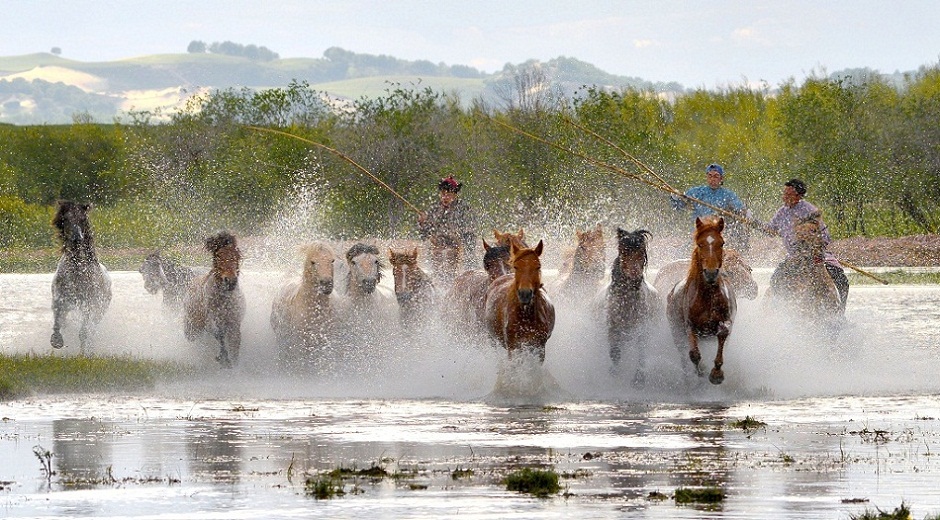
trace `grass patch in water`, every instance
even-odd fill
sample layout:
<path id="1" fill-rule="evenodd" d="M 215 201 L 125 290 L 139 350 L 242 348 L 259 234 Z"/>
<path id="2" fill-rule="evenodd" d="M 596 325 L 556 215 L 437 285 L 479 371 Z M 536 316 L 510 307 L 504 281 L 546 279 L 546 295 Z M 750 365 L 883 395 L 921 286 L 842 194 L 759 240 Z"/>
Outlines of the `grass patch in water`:
<path id="1" fill-rule="evenodd" d="M 911 511 L 903 501 L 900 506 L 889 513 L 878 508 L 874 512 L 867 509 L 865 512 L 860 515 L 850 515 L 850 520 L 908 520 L 912 519 Z"/>
<path id="2" fill-rule="evenodd" d="M 319 478 L 315 478 L 311 477 L 306 479 L 304 487 L 306 496 L 311 496 L 317 499 L 330 499 L 339 496 L 345 495 L 344 487 L 342 481 L 331 477 Z"/>
<path id="3" fill-rule="evenodd" d="M 910 285 L 940 284 L 940 272 L 910 272 L 902 270 L 895 270 L 886 272 L 872 273 L 891 284 Z M 846 274 L 848 278 L 850 285 L 877 285 L 881 283 L 869 277 L 846 269 Z"/>
<path id="4" fill-rule="evenodd" d="M 153 388 L 158 380 L 169 380 L 191 374 L 194 369 L 175 363 L 136 359 L 128 357 L 98 357 L 76 356 L 64 357 L 52 355 L 0 354 L 0 400 L 38 393 L 55 393 L 145 390 Z"/>
<path id="5" fill-rule="evenodd" d="M 749 430 L 765 427 L 767 426 L 767 424 L 750 416 L 747 416 L 743 419 L 738 420 L 730 423 L 730 427 L 731 426 L 736 429 Z"/>
<path id="6" fill-rule="evenodd" d="M 474 475 L 474 471 L 471 469 L 462 469 L 458 467 L 458 468 L 451 472 L 451 476 L 452 480 L 469 479 Z"/>
<path id="7" fill-rule="evenodd" d="M 508 475 L 504 480 L 507 490 L 531 494 L 538 497 L 547 497 L 560 492 L 559 477 L 558 473 L 552 470 L 543 470 L 528 468 L 524 468 Z"/>
<path id="8" fill-rule="evenodd" d="M 723 501 L 725 496 L 721 488 L 713 487 L 707 487 L 705 488 L 677 488 L 675 492 L 675 501 L 677 504 L 700 503 L 715 503 Z"/>

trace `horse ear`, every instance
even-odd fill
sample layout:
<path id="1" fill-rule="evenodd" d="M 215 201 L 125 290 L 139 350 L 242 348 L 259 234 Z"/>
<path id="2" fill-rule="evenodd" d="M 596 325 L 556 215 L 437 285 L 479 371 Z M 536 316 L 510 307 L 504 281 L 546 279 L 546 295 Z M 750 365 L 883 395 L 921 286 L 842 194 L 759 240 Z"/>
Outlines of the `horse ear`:
<path id="1" fill-rule="evenodd" d="M 483 246 L 485 251 L 487 251 L 491 248 L 490 247 L 486 241 L 485 239 L 482 240 Z"/>
<path id="2" fill-rule="evenodd" d="M 534 249 L 535 252 L 537 256 L 541 256 L 541 255 L 543 251 L 543 242 L 541 239 Z"/>
<path id="3" fill-rule="evenodd" d="M 524 240 L 525 234 L 524 230 L 521 226 L 516 234 L 518 235 L 520 240 Z"/>
<path id="4" fill-rule="evenodd" d="M 576 230 L 576 236 L 579 242 L 581 240 L 585 233 L 580 232 L 582 231 Z"/>
<path id="5" fill-rule="evenodd" d="M 80 205 L 80 206 L 83 210 L 83 211 L 87 212 L 91 211 L 94 207 L 92 203 L 85 203 Z"/>
<path id="6" fill-rule="evenodd" d="M 618 226 L 617 229 L 617 235 L 618 239 L 623 237 L 627 232 L 623 229 Z"/>
<path id="7" fill-rule="evenodd" d="M 412 251 L 411 255 L 413 258 L 417 258 L 418 254 L 418 248 L 419 247 L 415 246 Z"/>
<path id="8" fill-rule="evenodd" d="M 701 219 L 701 217 L 696 217 L 695 224 L 697 229 L 701 228 L 703 226 L 703 222 Z"/>
<path id="9" fill-rule="evenodd" d="M 724 221 L 723 217 L 719 217 L 717 223 L 719 233 L 720 232 L 724 229 Z"/>
<path id="10" fill-rule="evenodd" d="M 394 256 L 394 253 L 391 247 L 389 247 L 388 250 L 388 255 L 390 259 Z"/>

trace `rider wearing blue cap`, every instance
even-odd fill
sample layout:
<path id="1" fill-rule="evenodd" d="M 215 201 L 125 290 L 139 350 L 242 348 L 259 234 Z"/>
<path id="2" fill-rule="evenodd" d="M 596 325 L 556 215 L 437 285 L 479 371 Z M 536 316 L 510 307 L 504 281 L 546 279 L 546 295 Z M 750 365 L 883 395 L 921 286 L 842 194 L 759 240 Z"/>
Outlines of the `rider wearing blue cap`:
<path id="1" fill-rule="evenodd" d="M 724 170 L 721 165 L 713 163 L 706 166 L 706 184 L 693 187 L 686 191 L 684 195 L 728 211 L 746 216 L 748 212 L 744 204 L 738 196 L 730 189 L 723 187 L 724 175 Z M 684 210 L 688 205 L 692 204 L 692 222 L 697 218 L 717 213 L 711 208 L 676 195 L 670 195 L 671 200 L 674 210 Z M 746 229 L 731 219 L 726 219 L 730 233 L 737 243 L 733 245 L 739 249 L 747 249 L 748 245 Z"/>

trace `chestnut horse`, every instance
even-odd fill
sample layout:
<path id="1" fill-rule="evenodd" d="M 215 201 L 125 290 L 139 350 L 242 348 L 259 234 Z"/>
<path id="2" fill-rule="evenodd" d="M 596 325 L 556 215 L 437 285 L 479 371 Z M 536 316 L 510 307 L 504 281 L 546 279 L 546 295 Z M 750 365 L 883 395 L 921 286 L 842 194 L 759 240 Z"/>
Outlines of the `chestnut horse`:
<path id="1" fill-rule="evenodd" d="M 330 246 L 321 242 L 314 242 L 303 246 L 301 250 L 304 255 L 303 269 L 300 280 L 290 282 L 282 288 L 272 304 L 270 322 L 279 346 L 288 352 L 297 349 L 306 352 L 326 344 L 334 326 L 334 310 L 331 303 L 331 296 L 334 286 L 334 268 L 335 254 Z"/>
<path id="2" fill-rule="evenodd" d="M 422 270 L 418 264 L 418 250 L 416 246 L 411 250 L 395 250 L 389 247 L 389 257 L 394 279 L 395 296 L 399 306 L 399 319 L 403 328 L 409 329 L 421 324 L 426 317 L 434 302 L 434 287 L 429 275 Z"/>
<path id="3" fill-rule="evenodd" d="M 593 296 L 604 277 L 604 271 L 606 262 L 604 237 L 602 228 L 599 223 L 595 228 L 583 232 L 576 230 L 576 236 L 577 244 L 574 250 L 567 254 L 563 262 L 559 276 L 552 284 L 555 293 L 566 299 L 584 300 L 589 296 Z"/>
<path id="4" fill-rule="evenodd" d="M 491 283 L 499 277 L 509 273 L 510 267 L 508 263 L 510 246 L 508 244 L 491 246 L 484 239 L 483 244 L 485 252 L 483 259 L 484 270 L 472 270 L 466 271 L 457 278 L 445 298 L 449 303 L 449 309 L 455 314 L 454 318 L 461 326 L 465 326 L 472 330 L 482 328 L 483 324 L 486 293 Z"/>
<path id="5" fill-rule="evenodd" d="M 212 267 L 207 274 L 197 277 L 189 288 L 183 301 L 184 311 L 184 335 L 190 341 L 194 341 L 202 332 L 208 332 L 220 342 L 220 351 L 216 359 L 223 368 L 229 368 L 238 362 L 241 339 L 241 325 L 245 312 L 245 298 L 238 283 L 241 256 L 235 236 L 225 230 L 206 238 L 204 248 L 212 254 Z"/>
<path id="6" fill-rule="evenodd" d="M 735 296 L 751 300 L 757 299 L 758 294 L 758 285 L 752 274 L 752 269 L 744 259 L 741 254 L 733 249 L 725 248 L 722 274 L 727 279 L 735 293 Z M 668 263 L 659 269 L 653 283 L 654 287 L 662 294 L 667 294 L 676 284 L 685 279 L 690 263 L 690 259 L 681 259 Z"/>
<path id="7" fill-rule="evenodd" d="M 778 269 L 778 275 L 773 277 L 770 286 L 765 294 L 765 302 L 778 301 L 790 306 L 802 316 L 810 320 L 829 325 L 835 325 L 844 315 L 839 291 L 827 270 L 824 261 L 825 247 L 818 212 L 807 217 L 794 224 L 794 254 L 788 255 Z"/>
<path id="8" fill-rule="evenodd" d="M 693 237 L 693 248 L 689 269 L 685 280 L 677 284 L 667 296 L 666 312 L 674 340 L 677 345 L 689 344 L 689 356 L 699 375 L 704 375 L 698 341 L 700 337 L 716 336 L 718 344 L 717 352 L 709 378 L 711 383 L 720 384 L 725 378 L 722 370 L 724 345 L 730 333 L 736 309 L 735 294 L 721 271 L 723 263 L 723 238 L 721 233 L 724 227 L 724 221 L 722 217 L 707 216 L 696 219 L 696 227 Z"/>
<path id="9" fill-rule="evenodd" d="M 526 248 L 528 247 L 525 241 L 525 233 L 523 228 L 519 228 L 516 233 L 506 232 L 501 232 L 495 229 L 492 230 L 496 241 L 496 245 L 509 247 L 510 243 L 515 242 L 517 247 Z"/>
<path id="10" fill-rule="evenodd" d="M 642 385 L 645 380 L 645 355 L 655 317 L 662 310 L 659 292 L 645 280 L 645 271 L 648 263 L 647 242 L 651 235 L 648 231 L 640 229 L 630 232 L 617 228 L 618 255 L 611 269 L 611 281 L 603 291 L 606 298 L 606 316 L 610 357 L 615 367 L 620 365 L 622 350 L 625 346 L 632 346 L 637 352 L 637 363 L 634 379 L 634 385 Z"/>
<path id="11" fill-rule="evenodd" d="M 520 248 L 514 242 L 510 242 L 510 262 L 515 274 L 508 274 L 496 279 L 489 287 L 486 296 L 484 319 L 486 326 L 493 337 L 498 340 L 511 356 L 518 350 L 530 348 L 535 350 L 541 362 L 545 360 L 545 346 L 553 331 L 555 320 L 555 310 L 541 282 L 541 264 L 539 258 L 543 251 L 543 243 L 541 239 L 535 248 Z"/>
<path id="12" fill-rule="evenodd" d="M 164 306 L 177 307 L 181 306 L 185 294 L 195 278 L 195 271 L 189 267 L 178 265 L 172 261 L 163 257 L 158 250 L 146 256 L 139 270 L 143 278 L 146 291 L 152 295 L 163 290 L 163 302 Z"/>
<path id="13" fill-rule="evenodd" d="M 81 314 L 81 324 L 79 334 L 80 347 L 83 353 L 94 326 L 98 324 L 109 307 L 112 295 L 110 277 L 106 268 L 99 262 L 94 245 L 94 240 L 88 216 L 92 204 L 77 203 L 70 201 L 58 201 L 57 210 L 52 222 L 62 243 L 62 253 L 52 283 L 52 291 L 53 329 L 50 342 L 53 348 L 58 349 L 64 347 L 64 340 L 60 330 L 66 316 L 72 310 L 78 310 Z"/>

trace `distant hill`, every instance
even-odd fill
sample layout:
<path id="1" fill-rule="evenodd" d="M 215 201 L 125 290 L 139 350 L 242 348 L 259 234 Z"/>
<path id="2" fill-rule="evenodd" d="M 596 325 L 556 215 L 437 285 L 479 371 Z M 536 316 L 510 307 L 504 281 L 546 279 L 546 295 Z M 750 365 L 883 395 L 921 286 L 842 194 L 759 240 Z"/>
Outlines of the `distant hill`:
<path id="1" fill-rule="evenodd" d="M 560 57 L 544 62 L 533 60 L 518 64 L 508 64 L 500 71 L 489 75 L 466 65 L 435 64 L 427 60 L 407 61 L 384 55 L 360 54 L 334 47 L 326 50 L 321 58 L 302 58 L 255 60 L 243 57 L 203 52 L 153 55 L 108 62 L 78 62 L 47 53 L 0 57 L 0 123 L 27 124 L 55 124 L 72 122 L 76 116 L 101 122 L 109 122 L 131 110 L 173 112 L 192 94 L 206 89 L 286 87 L 291 81 L 305 81 L 313 88 L 339 98 L 354 99 L 384 95 L 391 85 L 408 85 L 456 94 L 466 103 L 477 98 L 495 104 L 503 103 L 515 77 L 526 71 L 535 71 L 554 95 L 569 97 L 585 86 L 618 89 L 632 87 L 664 93 L 684 92 L 682 84 L 645 81 L 641 78 L 609 74 L 588 63 L 569 57 Z M 853 69 L 847 74 L 857 77 L 876 73 L 867 69 Z"/>

